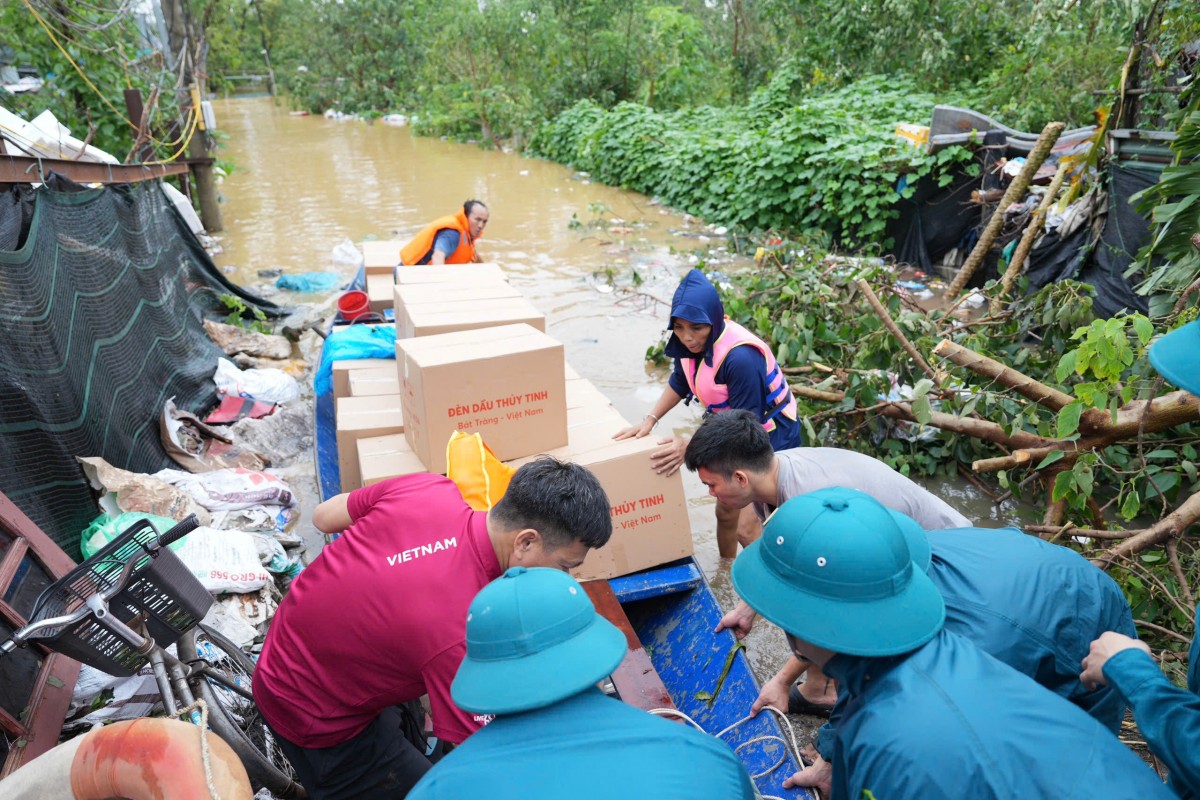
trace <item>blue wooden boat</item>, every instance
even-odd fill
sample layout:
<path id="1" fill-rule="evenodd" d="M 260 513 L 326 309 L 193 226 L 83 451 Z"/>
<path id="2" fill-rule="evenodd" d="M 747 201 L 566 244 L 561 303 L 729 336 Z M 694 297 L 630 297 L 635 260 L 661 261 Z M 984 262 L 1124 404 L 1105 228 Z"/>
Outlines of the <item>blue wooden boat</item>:
<path id="1" fill-rule="evenodd" d="M 658 698 L 687 715 L 708 733 L 717 734 L 745 717 L 760 690 L 746 655 L 730 632 L 712 633 L 723 614 L 700 568 L 692 558 L 686 558 L 661 567 L 607 581 L 632 629 L 631 649 L 640 641 L 642 652 L 632 652 L 625 662 L 648 657 L 670 699 Z M 722 738 L 738 753 L 762 796 L 786 798 L 814 798 L 813 794 L 801 789 L 783 789 L 782 781 L 801 768 L 791 750 L 782 744 L 787 735 L 774 715 L 764 712 L 736 727 Z M 317 475 L 323 499 L 341 493 L 335 429 L 334 399 L 331 392 L 315 397 L 315 440 Z M 648 704 L 624 697 L 630 703 L 644 707 Z"/>

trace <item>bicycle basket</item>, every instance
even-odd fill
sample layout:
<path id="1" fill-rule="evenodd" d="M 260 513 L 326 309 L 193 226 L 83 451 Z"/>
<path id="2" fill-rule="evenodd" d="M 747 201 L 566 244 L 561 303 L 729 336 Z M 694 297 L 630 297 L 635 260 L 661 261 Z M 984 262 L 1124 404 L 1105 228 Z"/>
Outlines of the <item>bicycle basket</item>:
<path id="1" fill-rule="evenodd" d="M 212 596 L 174 553 L 164 546 L 151 558 L 148 547 L 157 541 L 158 533 L 149 521 L 143 519 L 121 533 L 100 550 L 43 591 L 36 602 L 30 620 L 36 621 L 70 613 L 87 598 L 114 585 L 126 563 L 133 559 L 140 559 L 131 574 L 127 585 L 109 604 L 109 611 L 115 618 L 155 640 L 162 648 L 172 644 L 203 617 L 213 602 Z M 121 638 L 105 628 L 90 615 L 74 625 L 42 632 L 37 638 L 49 648 L 115 676 L 131 676 L 148 660 Z"/>

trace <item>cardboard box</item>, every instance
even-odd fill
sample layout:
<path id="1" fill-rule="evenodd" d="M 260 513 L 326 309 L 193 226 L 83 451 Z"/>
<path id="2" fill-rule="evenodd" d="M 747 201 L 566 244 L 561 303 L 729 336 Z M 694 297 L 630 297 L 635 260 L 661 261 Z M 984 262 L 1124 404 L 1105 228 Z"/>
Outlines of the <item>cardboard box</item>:
<path id="1" fill-rule="evenodd" d="M 358 442 L 363 439 L 403 433 L 402 406 L 399 394 L 339 398 L 336 402 L 336 436 L 342 493 L 348 492 L 363 486 L 359 459 Z"/>
<path id="2" fill-rule="evenodd" d="M 464 286 L 449 288 L 443 283 L 397 283 L 394 289 L 395 305 L 398 310 L 405 303 L 423 303 L 452 301 L 468 301 L 489 299 L 522 297 L 520 291 L 505 281 L 485 281 Z"/>
<path id="3" fill-rule="evenodd" d="M 366 359 L 347 359 L 332 362 L 332 384 L 335 398 L 350 396 L 349 383 L 350 372 L 359 369 L 387 367 L 395 370 L 395 363 L 392 359 L 378 358 L 368 358 Z"/>
<path id="4" fill-rule="evenodd" d="M 494 283 L 506 281 L 506 277 L 501 267 L 495 263 L 407 266 L 397 267 L 395 271 L 395 283 L 400 284 L 429 283 L 452 283 L 458 286 L 476 285 L 486 282 Z"/>
<path id="5" fill-rule="evenodd" d="M 382 395 L 393 395 L 398 397 L 400 393 L 399 379 L 394 363 L 387 366 L 364 369 L 351 370 L 349 374 L 349 393 L 351 397 L 360 397 Z"/>
<path id="6" fill-rule="evenodd" d="M 405 434 L 413 450 L 432 472 L 445 472 L 445 446 L 454 429 L 478 434 L 502 461 L 565 446 L 567 435 L 563 345 L 529 325 L 520 324 L 397 340 L 396 346 L 406 429 Z"/>
<path id="7" fill-rule="evenodd" d="M 388 308 L 392 307 L 394 279 L 390 273 L 367 273 L 366 278 L 366 289 L 369 299 L 371 311 L 381 314 Z"/>
<path id="8" fill-rule="evenodd" d="M 428 314 L 420 311 L 431 305 L 435 311 L 449 309 L 465 312 L 468 308 L 482 307 L 484 301 L 508 300 L 516 302 L 523 300 L 521 293 L 506 282 L 486 282 L 475 285 L 462 287 L 449 287 L 440 283 L 396 284 L 393 301 L 398 336 L 411 336 L 415 326 L 409 314 L 409 308 L 417 310 L 418 316 L 427 318 Z M 432 332 L 451 332 L 449 329 Z M 544 330 L 544 319 L 539 328 Z M 497 324 L 510 324 L 506 321 Z M 462 308 L 455 308 L 457 303 Z M 485 322 L 484 327 L 491 326 Z M 523 319 L 514 322 L 527 321 Z"/>
<path id="9" fill-rule="evenodd" d="M 564 461 L 573 460 L 573 454 L 585 452 L 603 447 L 613 443 L 612 437 L 620 430 L 630 425 L 611 404 L 606 402 L 596 404 L 572 407 L 567 409 L 567 445 L 512 461 L 511 465 L 518 466 L 539 455 L 549 455 Z"/>
<path id="10" fill-rule="evenodd" d="M 590 551 L 584 563 L 571 574 L 579 580 L 606 579 L 638 571 L 691 555 L 694 549 L 682 476 L 678 471 L 669 477 L 656 474 L 651 468 L 649 454 L 658 447 L 657 437 L 649 436 L 642 439 L 625 440 L 596 446 L 580 445 L 582 449 L 569 453 L 569 460 L 585 466 L 595 474 L 608 496 L 613 527 L 612 537 L 605 547 Z M 517 467 L 533 459 L 524 457 L 511 463 Z"/>
<path id="11" fill-rule="evenodd" d="M 611 402 L 606 395 L 585 378 L 568 378 L 566 382 L 566 395 L 568 411 L 574 408 L 580 408 L 590 406 L 612 406 Z"/>
<path id="12" fill-rule="evenodd" d="M 407 242 L 395 241 L 362 241 L 361 246 L 364 258 L 364 270 L 366 274 L 392 274 L 394 270 L 400 263 L 400 251 Z"/>
<path id="13" fill-rule="evenodd" d="M 392 477 L 428 471 L 425 465 L 413 452 L 403 434 L 396 434 L 378 437 L 358 439 L 358 452 L 359 470 L 363 487 L 371 485 Z"/>
<path id="14" fill-rule="evenodd" d="M 540 331 L 545 331 L 545 315 L 522 297 L 461 301 L 457 300 L 405 305 L 403 320 L 397 319 L 397 338 L 410 338 L 524 323 Z"/>

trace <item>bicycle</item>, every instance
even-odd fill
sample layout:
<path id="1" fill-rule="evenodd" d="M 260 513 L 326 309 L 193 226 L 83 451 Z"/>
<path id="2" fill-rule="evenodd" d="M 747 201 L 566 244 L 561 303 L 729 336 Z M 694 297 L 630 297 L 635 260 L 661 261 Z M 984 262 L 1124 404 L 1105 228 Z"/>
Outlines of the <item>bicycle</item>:
<path id="1" fill-rule="evenodd" d="M 265 787 L 278 799 L 298 800 L 307 796 L 254 704 L 251 690 L 254 663 L 239 647 L 200 622 L 213 602 L 212 596 L 168 547 L 198 526 L 195 516 L 190 516 L 161 535 L 147 519 L 139 521 L 43 591 L 36 600 L 28 623 L 0 646 L 0 657 L 32 641 L 114 676 L 130 677 L 149 662 L 167 713 L 174 718 L 186 714 L 193 724 L 202 724 L 197 698 L 207 704 L 209 728 L 227 742 L 241 759 L 256 790 Z M 175 643 L 178 656 L 166 649 Z"/>

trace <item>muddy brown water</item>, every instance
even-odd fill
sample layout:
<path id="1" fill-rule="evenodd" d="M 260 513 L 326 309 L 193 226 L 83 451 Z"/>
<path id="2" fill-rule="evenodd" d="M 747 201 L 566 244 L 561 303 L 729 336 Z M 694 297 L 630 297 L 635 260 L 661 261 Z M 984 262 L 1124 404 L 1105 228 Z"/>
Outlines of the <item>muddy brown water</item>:
<path id="1" fill-rule="evenodd" d="M 286 305 L 328 298 L 276 292 L 260 269 L 299 273 L 334 269 L 330 251 L 343 240 L 406 239 L 433 218 L 451 213 L 467 199 L 481 199 L 491 208 L 491 218 L 479 248 L 486 259 L 501 263 L 515 285 L 547 316 L 548 333 L 564 343 L 569 363 L 605 393 L 628 420 L 641 419 L 661 393 L 667 371 L 646 366 L 643 353 L 663 334 L 669 299 L 678 280 L 700 257 L 726 271 L 747 267 L 751 262 L 727 255 L 723 237 L 700 221 L 661 207 L 646 196 L 602 185 L 559 164 L 412 135 L 409 128 L 292 115 L 266 97 L 218 100 L 214 104 L 220 130 L 227 136 L 220 156 L 236 165 L 220 186 L 225 227 L 217 262 L 233 280 Z M 725 608 L 734 601 L 727 568 L 716 555 L 713 502 L 696 476 L 684 471 L 697 557 Z M 1016 521 L 1021 511 L 1011 504 L 996 509 L 988 498 L 963 480 L 928 481 L 927 487 L 982 525 L 994 527 Z M 750 658 L 762 680 L 785 661 L 787 648 L 779 632 L 761 622 L 748 640 Z M 688 433 L 699 423 L 700 412 L 695 406 L 675 408 L 659 426 L 658 433 Z M 643 283 L 633 289 L 634 270 Z"/>

